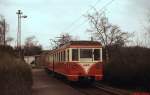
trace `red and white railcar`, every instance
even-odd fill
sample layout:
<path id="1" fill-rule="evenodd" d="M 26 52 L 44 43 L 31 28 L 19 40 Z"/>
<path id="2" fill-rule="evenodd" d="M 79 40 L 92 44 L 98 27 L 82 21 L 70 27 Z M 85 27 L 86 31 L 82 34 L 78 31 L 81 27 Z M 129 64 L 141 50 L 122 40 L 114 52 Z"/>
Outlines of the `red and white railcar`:
<path id="1" fill-rule="evenodd" d="M 53 72 L 60 74 L 64 76 L 69 80 L 73 81 L 77 81 L 83 78 L 91 79 L 96 80 L 102 80 L 103 76 L 103 69 L 102 52 L 102 46 L 99 42 L 95 41 L 69 41 L 71 42 L 67 43 L 60 47 L 49 52 L 46 57 L 46 65 L 47 69 Z"/>

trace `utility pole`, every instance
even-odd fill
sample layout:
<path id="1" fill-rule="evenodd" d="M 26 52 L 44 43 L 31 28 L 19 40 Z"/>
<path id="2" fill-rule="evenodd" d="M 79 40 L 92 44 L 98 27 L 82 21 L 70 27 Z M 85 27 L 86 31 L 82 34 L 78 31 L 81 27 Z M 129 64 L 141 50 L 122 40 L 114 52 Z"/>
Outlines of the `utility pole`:
<path id="1" fill-rule="evenodd" d="M 18 16 L 18 25 L 17 38 L 17 47 L 19 50 L 19 55 L 21 58 L 21 18 L 27 18 L 27 16 L 23 15 L 25 16 L 22 16 L 23 12 L 20 11 L 22 10 L 18 10 L 18 12 L 16 13 Z"/>

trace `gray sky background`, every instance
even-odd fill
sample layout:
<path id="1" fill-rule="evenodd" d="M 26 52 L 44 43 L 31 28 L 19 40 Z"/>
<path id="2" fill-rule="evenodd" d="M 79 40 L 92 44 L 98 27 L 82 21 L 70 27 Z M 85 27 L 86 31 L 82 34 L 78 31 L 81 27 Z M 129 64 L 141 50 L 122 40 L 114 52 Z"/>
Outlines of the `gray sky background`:
<path id="1" fill-rule="evenodd" d="M 99 10 L 109 2 L 112 0 L 0 0 L 0 14 L 2 14 L 6 19 L 9 24 L 9 32 L 8 36 L 15 38 L 15 41 L 12 43 L 15 44 L 16 39 L 17 23 L 17 19 L 16 10 L 21 9 L 26 16 L 27 14 L 28 18 L 26 19 L 22 19 L 22 44 L 26 38 L 33 35 L 36 36 L 36 37 L 40 44 L 41 44 L 45 47 L 43 48 L 48 48 L 49 44 L 49 39 L 53 39 L 59 35 L 63 32 L 68 32 L 74 36 L 78 36 L 79 38 L 84 40 L 89 39 L 90 35 L 90 34 L 85 31 L 88 27 L 88 22 L 84 16 L 81 15 L 85 15 L 87 11 L 92 12 L 90 10 L 91 6 L 94 6 Z M 119 25 L 123 31 L 133 32 L 137 32 L 137 36 L 141 34 L 139 33 L 144 31 L 141 24 L 146 24 L 147 16 L 149 14 L 150 10 L 150 1 L 148 0 L 114 0 L 110 5 L 106 7 L 106 14 L 109 18 L 110 22 L 114 24 Z M 69 26 L 75 21 L 76 21 L 71 27 Z"/>

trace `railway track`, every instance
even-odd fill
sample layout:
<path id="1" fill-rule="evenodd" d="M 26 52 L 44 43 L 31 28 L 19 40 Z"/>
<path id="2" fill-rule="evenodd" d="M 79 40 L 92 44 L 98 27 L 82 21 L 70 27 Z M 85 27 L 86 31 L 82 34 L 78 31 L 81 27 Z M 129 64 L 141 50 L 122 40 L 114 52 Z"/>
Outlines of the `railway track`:
<path id="1" fill-rule="evenodd" d="M 132 95 L 130 93 L 124 90 L 119 89 L 108 86 L 101 83 L 98 83 L 96 82 L 92 84 L 87 84 L 83 83 L 85 84 L 75 83 L 77 82 L 70 83 L 68 80 L 60 78 L 57 77 L 58 80 L 62 81 L 68 85 L 69 85 L 73 88 L 77 90 L 84 95 Z M 49 74 L 49 75 L 55 77 L 51 74 Z"/>
<path id="2" fill-rule="evenodd" d="M 84 95 L 130 95 L 130 93 L 126 91 L 114 88 L 110 87 L 97 83 L 94 84 L 89 86 L 90 85 L 85 86 L 81 85 L 78 85 L 74 86 L 76 85 L 71 85 L 73 88 L 77 90 Z"/>
<path id="3" fill-rule="evenodd" d="M 105 91 L 113 94 L 114 95 L 130 95 L 130 92 L 123 90 L 115 88 L 105 85 L 99 83 L 95 83 L 95 85 L 96 87 Z"/>

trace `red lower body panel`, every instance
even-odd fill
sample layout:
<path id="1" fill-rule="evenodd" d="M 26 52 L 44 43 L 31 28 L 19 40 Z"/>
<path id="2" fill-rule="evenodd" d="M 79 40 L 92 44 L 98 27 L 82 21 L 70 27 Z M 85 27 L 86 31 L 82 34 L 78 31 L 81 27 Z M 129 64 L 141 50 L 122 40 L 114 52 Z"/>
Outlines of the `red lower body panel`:
<path id="1" fill-rule="evenodd" d="M 90 78 L 91 77 L 95 79 L 93 80 L 102 80 L 103 76 L 103 67 L 102 63 L 95 63 L 93 64 L 92 62 L 92 64 L 86 72 L 84 65 L 83 67 L 82 64 L 74 62 L 69 62 L 65 63 L 61 62 L 63 63 L 55 63 L 54 67 L 51 63 L 48 65 L 48 69 L 55 72 L 65 76 L 65 78 L 66 76 L 68 80 L 75 81 L 77 81 L 81 78 L 80 77 Z"/>

